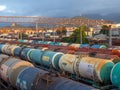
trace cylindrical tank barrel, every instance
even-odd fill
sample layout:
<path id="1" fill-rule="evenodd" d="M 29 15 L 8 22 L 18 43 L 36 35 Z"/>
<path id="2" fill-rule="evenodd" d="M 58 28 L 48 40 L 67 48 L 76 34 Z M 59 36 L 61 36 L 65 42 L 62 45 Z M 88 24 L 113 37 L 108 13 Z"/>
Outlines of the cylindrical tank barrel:
<path id="1" fill-rule="evenodd" d="M 9 59 L 9 56 L 8 55 L 0 54 L 0 62 L 1 64 L 3 60 L 7 60 L 8 57 Z"/>
<path id="2" fill-rule="evenodd" d="M 30 61 L 38 64 L 42 64 L 41 59 L 43 51 L 42 51 L 38 49 L 32 49 L 28 52 L 27 56 Z"/>
<path id="3" fill-rule="evenodd" d="M 30 43 L 31 43 L 34 41 L 32 40 L 27 41 Z"/>
<path id="4" fill-rule="evenodd" d="M 2 47 L 2 53 L 5 53 L 7 49 L 9 46 L 10 45 L 6 44 Z"/>
<path id="5" fill-rule="evenodd" d="M 10 55 L 13 55 L 14 57 L 14 50 L 18 47 L 20 46 L 16 46 L 14 45 L 11 49 Z"/>
<path id="6" fill-rule="evenodd" d="M 61 42 L 60 44 L 63 46 L 68 46 L 69 44 L 70 43 L 65 43 Z"/>
<path id="7" fill-rule="evenodd" d="M 10 45 L 6 48 L 5 53 L 9 55 L 13 55 L 13 52 L 16 47 L 19 47 L 14 45 Z"/>
<path id="8" fill-rule="evenodd" d="M 111 71 L 110 77 L 111 79 L 112 85 L 113 85 L 120 88 L 120 62 L 116 64 L 115 64 Z"/>
<path id="9" fill-rule="evenodd" d="M 69 46 L 72 46 L 76 48 L 80 48 L 80 44 L 72 44 Z"/>
<path id="10" fill-rule="evenodd" d="M 10 50 L 13 45 L 10 45 L 5 48 L 4 49 L 5 52 L 3 53 L 8 54 L 10 53 Z"/>
<path id="11" fill-rule="evenodd" d="M 19 57 L 22 50 L 22 47 L 16 47 L 14 50 L 14 56 L 15 56 Z"/>
<path id="12" fill-rule="evenodd" d="M 27 53 L 32 49 L 30 48 L 24 48 L 21 53 L 20 57 L 22 58 L 20 59 L 27 60 L 28 60 L 27 55 Z"/>
<path id="13" fill-rule="evenodd" d="M 105 45 L 100 45 L 99 49 L 100 48 L 107 48 L 107 46 Z"/>
<path id="14" fill-rule="evenodd" d="M 6 61 L 1 64 L 0 72 L 2 79 L 6 81 L 6 82 L 10 82 L 13 86 L 15 86 L 18 74 L 20 73 L 22 69 L 29 66 L 30 67 L 31 66 L 32 67 L 34 66 L 30 63 L 25 61 L 19 60 L 21 59 L 12 58 L 8 58 Z"/>
<path id="15" fill-rule="evenodd" d="M 30 68 L 26 68 L 22 71 L 21 72 L 18 77 L 17 80 L 17 84 L 16 82 L 17 89 L 24 90 L 91 90 L 95 88 L 85 85 L 82 84 L 69 79 L 63 77 L 59 77 L 50 75 L 51 74 L 46 71 L 40 69 L 29 67 Z M 49 80 L 50 82 L 50 83 L 48 82 Z"/>
<path id="16" fill-rule="evenodd" d="M 60 42 L 55 42 L 56 47 L 57 46 L 60 46 L 61 45 Z"/>
<path id="17" fill-rule="evenodd" d="M 55 78 L 55 82 L 51 84 L 48 88 L 50 90 L 94 90 L 94 88 L 86 85 L 86 86 L 81 83 L 77 82 L 71 80 L 66 78 L 61 77 L 56 79 Z M 40 89 L 43 90 L 47 90 L 45 89 Z M 46 87 L 47 87 L 47 86 L 46 85 Z"/>
<path id="18" fill-rule="evenodd" d="M 55 42 L 50 42 L 49 44 L 53 46 L 55 45 Z"/>
<path id="19" fill-rule="evenodd" d="M 22 41 L 25 43 L 26 43 L 29 41 L 27 40 Z"/>
<path id="20" fill-rule="evenodd" d="M 35 90 L 32 88 L 34 88 L 37 81 L 37 78 L 40 73 L 40 70 L 36 68 L 28 67 L 30 68 L 26 68 L 18 75 L 17 80 L 17 81 L 16 85 L 18 89 L 23 90 Z"/>
<path id="21" fill-rule="evenodd" d="M 58 69 L 59 67 L 59 61 L 60 57 L 64 54 L 60 52 L 44 51 L 42 55 L 41 61 L 42 59 L 42 64 L 48 67 L 50 67 L 51 64 L 54 68 Z"/>
<path id="22" fill-rule="evenodd" d="M 2 53 L 2 49 L 5 44 L 0 44 L 0 53 Z"/>
<path id="23" fill-rule="evenodd" d="M 83 84 L 78 82 L 76 82 L 72 80 L 62 77 L 51 76 L 50 74 L 47 75 L 45 74 L 39 76 L 44 76 L 42 77 L 41 78 L 41 79 L 36 86 L 36 90 L 90 90 L 94 89 L 94 88 Z M 51 83 L 48 83 L 47 80 L 51 81 Z M 43 70 L 39 71 L 42 73 L 43 73 Z M 48 77 L 48 79 L 46 78 L 45 80 L 45 77 Z"/>
<path id="24" fill-rule="evenodd" d="M 65 54 L 60 58 L 59 62 L 59 66 L 61 70 L 66 71 L 70 73 L 73 73 L 74 75 L 75 71 L 75 66 L 78 59 L 76 55 L 69 54 Z"/>
<path id="25" fill-rule="evenodd" d="M 90 47 L 92 48 L 100 48 L 100 45 L 96 44 L 95 44 Z"/>
<path id="26" fill-rule="evenodd" d="M 80 48 L 89 48 L 91 46 L 88 44 L 80 44 Z"/>
<path id="27" fill-rule="evenodd" d="M 111 82 L 110 81 L 110 74 L 111 70 L 114 65 L 115 64 L 111 61 L 103 59 L 88 57 L 82 57 L 80 60 L 79 64 L 79 68 L 78 68 L 80 76 L 90 79 L 98 81 L 102 83 L 102 82 L 107 83 Z"/>

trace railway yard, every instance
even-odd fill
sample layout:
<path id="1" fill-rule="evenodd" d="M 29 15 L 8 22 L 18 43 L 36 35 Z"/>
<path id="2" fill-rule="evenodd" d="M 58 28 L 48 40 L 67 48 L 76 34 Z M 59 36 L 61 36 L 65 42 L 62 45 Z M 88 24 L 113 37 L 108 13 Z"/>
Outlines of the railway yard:
<path id="1" fill-rule="evenodd" d="M 11 16 L 0 16 L 0 23 L 7 23 L 11 24 L 7 26 L 2 26 L 0 29 L 0 86 L 0 90 L 119 90 L 120 88 L 120 46 L 112 46 L 112 38 L 116 35 L 119 39 L 120 35 L 118 35 L 119 29 L 113 34 L 111 31 L 108 36 L 102 35 L 106 38 L 100 36 L 99 40 L 95 38 L 93 42 L 90 37 L 85 36 L 86 33 L 94 36 L 93 30 L 87 30 L 89 26 L 89 28 L 99 25 L 105 25 L 109 24 L 111 25 L 105 26 L 109 29 L 112 30 L 112 25 L 110 22 L 103 20 L 95 20 L 83 18 L 43 18 L 39 17 Z M 63 38 L 68 38 L 71 42 L 64 42 L 60 40 Z M 82 31 L 84 24 L 87 29 Z M 88 43 L 83 42 L 88 39 Z M 29 23 L 28 26 L 23 26 L 27 24 L 25 23 Z M 63 32 L 57 32 L 61 30 L 65 31 Z M 34 26 L 30 26 L 31 23 Z M 119 44 L 119 41 L 116 42 Z M 72 32 L 72 34 L 68 34 Z M 78 34 L 73 35 L 76 33 Z"/>

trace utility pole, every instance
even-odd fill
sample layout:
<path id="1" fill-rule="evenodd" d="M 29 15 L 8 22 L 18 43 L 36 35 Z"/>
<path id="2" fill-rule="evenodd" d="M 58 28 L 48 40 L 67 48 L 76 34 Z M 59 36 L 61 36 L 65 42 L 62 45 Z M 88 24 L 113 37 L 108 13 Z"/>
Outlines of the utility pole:
<path id="1" fill-rule="evenodd" d="M 20 30 L 20 39 L 22 39 L 23 28 L 22 24 L 23 25 L 22 23 Z"/>
<path id="2" fill-rule="evenodd" d="M 80 27 L 80 44 L 82 44 L 82 27 Z"/>
<path id="3" fill-rule="evenodd" d="M 44 30 L 46 30 L 45 28 L 45 26 L 42 31 L 42 41 L 44 41 L 44 36 L 45 38 L 44 34 Z"/>
<path id="4" fill-rule="evenodd" d="M 18 33 L 19 35 L 19 39 L 22 39 L 22 33 L 21 29 Z"/>
<path id="5" fill-rule="evenodd" d="M 110 26 L 109 33 L 109 46 L 112 46 L 112 29 L 110 24 L 109 28 Z"/>
<path id="6" fill-rule="evenodd" d="M 38 30 L 38 23 L 36 21 L 36 32 L 37 32 L 36 36 L 37 38 Z"/>
<path id="7" fill-rule="evenodd" d="M 54 43 L 55 41 L 55 29 L 53 27 L 54 35 Z"/>

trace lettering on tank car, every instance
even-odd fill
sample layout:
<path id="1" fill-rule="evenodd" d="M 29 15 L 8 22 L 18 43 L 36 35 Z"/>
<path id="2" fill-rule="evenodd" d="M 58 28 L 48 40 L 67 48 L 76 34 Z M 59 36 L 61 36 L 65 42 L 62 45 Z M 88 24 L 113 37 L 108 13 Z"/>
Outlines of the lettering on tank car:
<path id="1" fill-rule="evenodd" d="M 49 61 L 49 57 L 45 56 L 43 56 L 42 59 L 43 60 L 48 62 Z"/>
<path id="2" fill-rule="evenodd" d="M 91 79 L 93 78 L 94 74 L 93 75 L 94 69 L 94 65 L 92 64 L 84 63 L 80 63 L 79 66 L 79 70 L 80 68 L 79 72 L 85 77 L 87 77 Z"/>
<path id="3" fill-rule="evenodd" d="M 18 83 L 20 83 L 20 79 L 18 77 L 17 82 Z"/>
<path id="4" fill-rule="evenodd" d="M 3 64 L 1 67 L 2 68 L 2 72 L 5 76 L 6 75 L 8 68 L 9 67 Z"/>
<path id="5" fill-rule="evenodd" d="M 27 81 L 23 81 L 24 88 L 27 89 L 26 82 Z"/>
<path id="6" fill-rule="evenodd" d="M 90 75 L 91 79 L 93 78 L 93 65 L 88 65 L 88 67 L 87 71 Z"/>
<path id="7" fill-rule="evenodd" d="M 27 90 L 26 81 L 22 81 L 24 82 L 20 83 L 20 87 L 23 89 Z"/>
<path id="8" fill-rule="evenodd" d="M 73 64 L 73 60 L 66 60 L 69 64 Z"/>
<path id="9" fill-rule="evenodd" d="M 93 66 L 92 65 L 88 65 L 89 68 L 93 68 Z"/>

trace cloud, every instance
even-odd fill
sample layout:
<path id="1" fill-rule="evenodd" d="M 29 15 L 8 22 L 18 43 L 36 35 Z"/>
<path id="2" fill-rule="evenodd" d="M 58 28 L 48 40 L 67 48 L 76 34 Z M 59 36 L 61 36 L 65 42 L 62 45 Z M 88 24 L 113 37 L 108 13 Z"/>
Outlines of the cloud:
<path id="1" fill-rule="evenodd" d="M 62 17 L 66 16 L 71 17 L 78 16 L 82 14 L 94 13 L 103 14 L 103 15 L 106 14 L 113 12 L 119 12 L 120 4 L 120 0 L 35 0 L 34 2 L 31 0 L 10 0 L 10 2 L 9 2 L 6 0 L 0 0 L 0 15 L 16 15 L 21 16 L 19 15 L 28 16 L 35 16 L 52 17 Z M 28 3 L 30 4 L 27 4 Z"/>
<path id="2" fill-rule="evenodd" d="M 9 13 L 13 14 L 17 12 L 16 11 L 12 9 L 11 9 L 5 5 L 0 5 L 0 12 L 5 13 Z"/>
<path id="3" fill-rule="evenodd" d="M 16 11 L 14 10 L 6 10 L 7 13 L 16 13 Z"/>
<path id="4" fill-rule="evenodd" d="M 0 11 L 4 11 L 8 8 L 7 7 L 6 5 L 0 5 Z"/>

